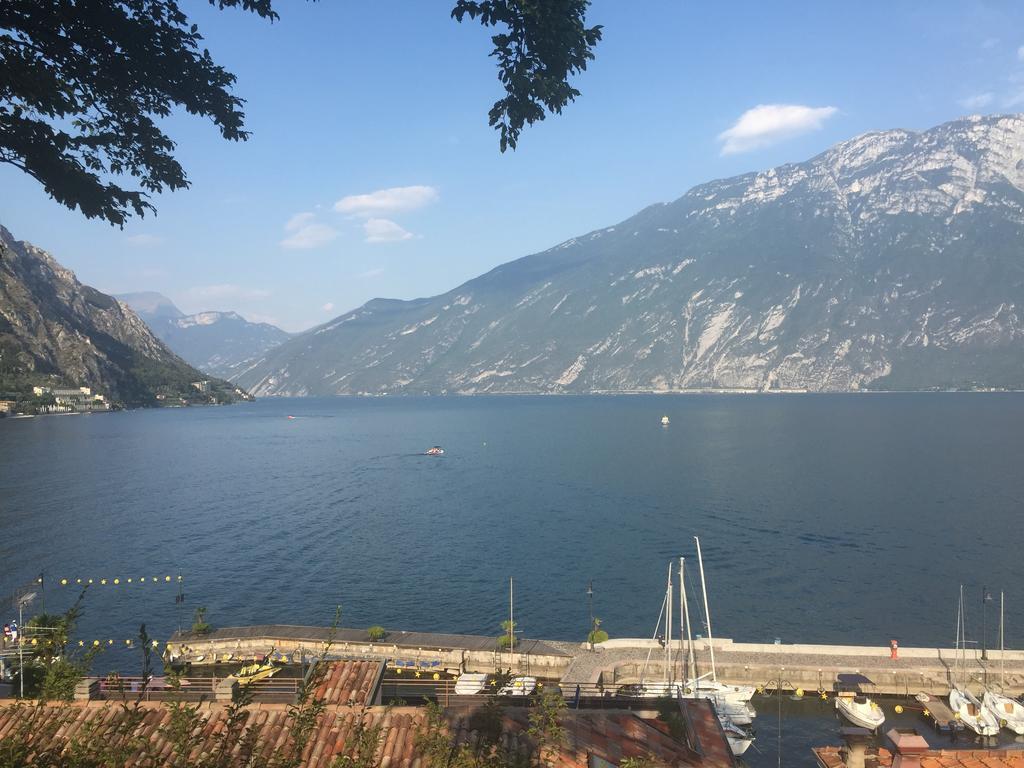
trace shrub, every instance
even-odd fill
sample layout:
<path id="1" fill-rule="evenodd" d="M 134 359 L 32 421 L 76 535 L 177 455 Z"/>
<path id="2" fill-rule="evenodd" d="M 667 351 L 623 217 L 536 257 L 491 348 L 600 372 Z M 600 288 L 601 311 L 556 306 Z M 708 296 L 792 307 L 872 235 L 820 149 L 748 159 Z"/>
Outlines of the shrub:
<path id="1" fill-rule="evenodd" d="M 386 637 L 387 633 L 383 627 L 378 625 L 374 625 L 367 630 L 367 634 L 371 642 L 376 642 Z"/>
<path id="2" fill-rule="evenodd" d="M 211 625 L 205 621 L 206 607 L 197 607 L 195 611 L 192 627 L 192 633 L 202 635 L 208 634 L 211 630 Z"/>

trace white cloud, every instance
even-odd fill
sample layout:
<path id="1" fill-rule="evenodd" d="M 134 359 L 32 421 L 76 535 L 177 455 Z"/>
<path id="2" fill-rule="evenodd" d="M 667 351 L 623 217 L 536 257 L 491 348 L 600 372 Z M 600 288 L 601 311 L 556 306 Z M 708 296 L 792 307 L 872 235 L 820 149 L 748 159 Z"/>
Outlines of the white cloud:
<path id="1" fill-rule="evenodd" d="M 406 230 L 396 223 L 388 219 L 378 218 L 371 218 L 364 222 L 365 242 L 370 243 L 395 242 L 413 239 L 414 235 Z"/>
<path id="2" fill-rule="evenodd" d="M 285 230 L 291 232 L 300 230 L 305 225 L 312 222 L 315 218 L 314 214 L 310 212 L 300 212 L 292 216 L 285 225 Z"/>
<path id="3" fill-rule="evenodd" d="M 969 110 L 976 110 L 984 108 L 993 102 L 994 98 L 994 94 L 990 92 L 984 92 L 967 97 L 959 101 L 960 106 Z"/>
<path id="4" fill-rule="evenodd" d="M 333 302 L 328 302 L 322 305 L 321 309 L 326 312 L 331 312 L 335 306 Z"/>
<path id="5" fill-rule="evenodd" d="M 718 135 L 718 140 L 723 144 L 720 154 L 724 156 L 745 152 L 771 145 L 783 140 L 811 131 L 820 129 L 825 121 L 839 110 L 835 107 L 812 107 L 800 105 L 769 104 L 757 106 L 744 112 L 732 127 Z"/>
<path id="6" fill-rule="evenodd" d="M 386 271 L 382 268 L 375 268 L 362 272 L 356 276 L 363 279 L 371 279 L 380 276 Z"/>
<path id="7" fill-rule="evenodd" d="M 133 247 L 151 247 L 161 243 L 162 239 L 154 235 L 142 233 L 126 237 L 126 242 Z"/>
<path id="8" fill-rule="evenodd" d="M 435 187 L 422 185 L 397 187 L 378 190 L 367 194 L 351 195 L 342 198 L 333 205 L 336 212 L 366 217 L 414 210 L 425 206 L 438 200 L 440 195 Z"/>
<path id="9" fill-rule="evenodd" d="M 266 298 L 270 296 L 272 292 L 262 289 L 247 288 L 237 284 L 216 284 L 212 285 L 194 286 L 186 290 L 189 297 L 198 300 L 221 300 L 228 299 L 253 300 Z"/>
<path id="10" fill-rule="evenodd" d="M 291 233 L 279 243 L 282 247 L 288 249 L 311 249 L 320 247 L 335 239 L 338 235 L 337 231 L 328 225 L 316 222 L 314 213 L 302 212 L 292 216 L 285 225 L 285 231 Z"/>

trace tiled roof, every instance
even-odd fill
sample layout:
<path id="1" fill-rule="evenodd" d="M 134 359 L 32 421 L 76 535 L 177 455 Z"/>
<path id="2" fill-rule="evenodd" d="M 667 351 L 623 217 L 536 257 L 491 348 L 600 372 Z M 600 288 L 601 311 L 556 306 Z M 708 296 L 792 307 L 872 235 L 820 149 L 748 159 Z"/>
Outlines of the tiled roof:
<path id="1" fill-rule="evenodd" d="M 616 765 L 624 758 L 651 755 L 670 768 L 732 768 L 733 762 L 721 732 L 711 728 L 707 719 L 715 716 L 706 702 L 693 702 L 691 717 L 696 729 L 707 731 L 700 737 L 703 757 L 685 744 L 672 738 L 662 724 L 625 711 L 607 710 L 564 711 L 561 721 L 566 737 L 554 760 L 556 768 L 587 768 L 591 754 Z M 111 743 L 127 736 L 139 739 L 168 766 L 173 756 L 173 745 L 167 736 L 172 712 L 163 704 L 146 702 L 139 705 L 137 725 L 128 729 L 129 708 L 109 703 L 93 702 L 64 705 L 11 705 L 0 708 L 0 739 L 14 735 L 25 740 L 37 751 L 60 751 L 77 735 L 93 729 Z M 364 707 L 333 704 L 325 709 L 304 751 L 302 764 L 310 768 L 327 768 L 337 756 L 353 749 L 353 736 L 361 719 L 367 727 L 381 726 L 378 764 L 383 768 L 426 768 L 416 746 L 416 734 L 427 725 L 426 709 L 415 707 Z M 261 734 L 256 751 L 264 756 L 288 744 L 288 707 L 277 703 L 248 706 L 242 728 L 252 727 Z M 224 707 L 216 704 L 199 704 L 196 710 L 200 717 L 189 762 L 215 751 L 228 720 Z M 527 755 L 535 749 L 528 734 L 529 708 L 506 707 L 501 721 L 505 743 Z M 448 727 L 457 744 L 475 744 L 477 735 L 469 728 L 469 711 L 446 712 Z M 140 765 L 144 749 L 140 747 L 123 763 L 127 767 Z M 231 768 L 244 765 L 249 755 L 234 754 Z"/>
<path id="2" fill-rule="evenodd" d="M 373 698 L 384 670 L 384 663 L 372 661 L 342 661 L 340 662 L 329 662 L 323 680 L 315 692 L 315 698 L 327 705 L 360 705 L 367 706 L 373 703 Z"/>
<path id="3" fill-rule="evenodd" d="M 920 759 L 921 768 L 1024 768 L 1024 751 L 1017 749 L 993 749 L 982 750 L 957 750 L 953 749 L 929 750 L 921 754 Z M 841 768 L 844 764 L 840 746 L 817 747 L 813 751 L 823 768 Z M 893 754 L 885 748 L 877 749 L 877 765 L 881 768 L 891 768 L 893 761 Z"/>

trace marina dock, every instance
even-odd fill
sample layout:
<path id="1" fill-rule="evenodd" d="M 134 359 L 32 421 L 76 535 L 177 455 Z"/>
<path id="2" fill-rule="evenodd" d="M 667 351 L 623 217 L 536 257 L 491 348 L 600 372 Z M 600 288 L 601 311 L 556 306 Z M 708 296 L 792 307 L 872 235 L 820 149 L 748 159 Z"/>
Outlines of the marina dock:
<path id="1" fill-rule="evenodd" d="M 399 669 L 449 673 L 505 670 L 558 681 L 564 691 L 573 692 L 578 685 L 582 695 L 609 695 L 620 686 L 645 680 L 663 680 L 666 676 L 665 647 L 651 639 L 612 639 L 590 649 L 586 644 L 552 640 L 520 640 L 511 653 L 489 636 L 393 631 L 377 642 L 370 641 L 366 630 L 279 625 L 220 628 L 204 636 L 177 632 L 168 643 L 169 654 L 184 661 L 203 656 L 206 663 L 218 659 L 252 659 L 274 650 L 294 661 L 316 657 L 329 642 L 329 658 L 382 660 Z M 874 682 L 864 690 L 869 694 L 911 697 L 918 692 L 944 697 L 957 670 L 957 652 L 950 648 L 901 648 L 894 660 L 887 646 L 851 646 L 788 644 L 751 644 L 716 638 L 713 645 L 719 680 L 783 691 L 831 692 L 838 673 L 862 673 Z M 986 659 L 972 649 L 964 665 L 970 688 L 990 687 L 1016 697 L 1024 692 L 1024 652 L 989 650 Z M 710 649 L 706 639 L 695 641 L 698 673 L 710 672 Z M 674 680 L 683 676 L 684 653 L 673 648 L 670 663 Z"/>

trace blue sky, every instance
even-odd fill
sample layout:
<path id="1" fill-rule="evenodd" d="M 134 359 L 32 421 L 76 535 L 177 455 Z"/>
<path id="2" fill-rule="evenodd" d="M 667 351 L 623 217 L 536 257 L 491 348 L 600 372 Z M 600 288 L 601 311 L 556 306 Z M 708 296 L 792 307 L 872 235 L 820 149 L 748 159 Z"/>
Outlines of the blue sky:
<path id="1" fill-rule="evenodd" d="M 519 151 L 500 154 L 486 112 L 500 94 L 486 30 L 448 18 L 452 0 L 277 2 L 282 19 L 273 25 L 238 11 L 217 11 L 200 0 L 183 0 L 216 60 L 236 74 L 252 137 L 247 143 L 225 143 L 209 123 L 182 114 L 166 122 L 193 187 L 154 199 L 160 214 L 131 221 L 123 231 L 68 211 L 47 198 L 37 183 L 8 166 L 0 166 L 0 224 L 51 252 L 83 281 L 109 293 L 151 289 L 169 295 L 184 311 L 231 310 L 296 331 L 318 324 L 376 296 L 410 298 L 440 293 L 501 263 L 627 217 L 652 202 L 675 199 L 696 183 L 811 157 L 834 143 L 870 129 L 929 127 L 965 114 L 1024 111 L 1024 4 L 1009 2 L 714 3 L 596 0 L 588 20 L 606 26 L 595 63 L 574 82 L 584 95 L 573 106 L 522 134 Z"/>

